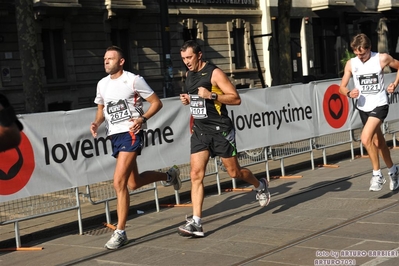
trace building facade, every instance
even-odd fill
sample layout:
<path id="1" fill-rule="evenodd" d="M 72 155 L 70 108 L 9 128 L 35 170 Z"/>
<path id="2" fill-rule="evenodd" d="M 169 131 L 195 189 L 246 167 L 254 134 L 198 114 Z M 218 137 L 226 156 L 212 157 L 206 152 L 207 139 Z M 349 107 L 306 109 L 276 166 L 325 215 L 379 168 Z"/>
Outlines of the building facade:
<path id="1" fill-rule="evenodd" d="M 37 52 L 42 82 L 46 111 L 67 110 L 92 107 L 98 80 L 105 76 L 103 65 L 103 57 L 106 47 L 118 44 L 125 52 L 125 69 L 143 76 L 161 98 L 177 95 L 184 90 L 184 74 L 186 69 L 180 58 L 179 48 L 185 40 L 194 39 L 202 46 L 204 57 L 224 70 L 237 88 L 259 88 L 278 84 L 278 27 L 278 0 L 32 0 Z M 344 1 L 322 0 L 293 0 L 291 11 L 291 51 L 293 82 L 339 77 L 342 68 L 340 60 L 353 35 L 363 31 L 372 39 L 373 47 L 399 58 L 398 35 L 398 22 L 399 0 L 366 0 Z M 0 66 L 1 72 L 0 91 L 8 96 L 19 114 L 26 112 L 21 63 L 22 52 L 19 47 L 18 25 L 18 11 L 15 7 L 15 0 L 2 0 L 0 4 Z"/>

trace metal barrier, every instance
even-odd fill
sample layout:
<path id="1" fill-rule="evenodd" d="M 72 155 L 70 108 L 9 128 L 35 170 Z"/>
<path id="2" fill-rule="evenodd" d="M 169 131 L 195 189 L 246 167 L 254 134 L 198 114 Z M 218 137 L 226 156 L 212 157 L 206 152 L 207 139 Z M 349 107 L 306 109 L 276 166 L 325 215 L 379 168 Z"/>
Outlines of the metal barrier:
<path id="1" fill-rule="evenodd" d="M 258 147 L 260 148 L 240 152 L 238 158 L 240 165 L 244 167 L 265 162 L 267 177 L 270 181 L 268 159 L 276 160 L 280 160 L 281 175 L 285 176 L 284 161 L 285 158 L 294 156 L 310 152 L 311 166 L 314 170 L 314 149 L 323 149 L 323 160 L 325 164 L 327 163 L 325 151 L 327 148 L 347 143 L 351 143 L 352 157 L 353 159 L 353 141 L 359 141 L 361 132 L 361 129 L 354 129 L 354 130 L 323 136 L 315 138 L 279 144 L 268 147 Z M 38 196 L 25 198 L 8 202 L 0 203 L 0 224 L 6 224 L 15 223 L 15 235 L 17 247 L 21 247 L 18 222 L 47 215 L 74 209 L 78 209 L 79 233 L 82 234 L 81 209 L 79 199 L 79 193 L 78 188 L 70 189 Z M 113 181 L 111 180 L 86 186 L 86 192 L 84 195 L 93 204 L 104 203 L 107 223 L 111 223 L 109 202 L 116 199 L 116 194 L 113 185 Z M 209 158 L 206 170 L 205 176 L 216 174 L 216 179 L 218 194 L 221 195 L 220 171 L 224 168 L 219 158 Z M 129 191 L 130 195 L 136 194 L 147 191 L 154 190 L 156 209 L 159 213 L 159 204 L 157 182 L 155 182 L 133 191 Z M 179 165 L 180 175 L 182 182 L 190 181 L 190 163 Z M 399 121 L 394 121 L 388 124 L 387 132 L 394 134 L 399 131 Z M 180 200 L 179 191 L 175 191 L 176 204 L 180 204 Z M 236 188 L 235 180 L 232 178 L 233 188 Z M 166 172 L 168 168 L 159 170 Z"/>
<path id="2" fill-rule="evenodd" d="M 311 159 L 311 165 L 313 170 L 314 168 L 314 158 L 312 144 L 312 139 L 307 139 L 309 140 L 302 140 L 294 142 L 291 142 L 275 145 L 268 147 L 269 151 L 268 152 L 269 155 L 272 160 L 280 160 L 281 176 L 285 176 L 284 162 L 284 158 L 286 158 L 297 155 L 306 153 L 310 153 Z"/>
<path id="3" fill-rule="evenodd" d="M 323 158 L 323 165 L 325 166 L 329 165 L 327 163 L 326 149 L 332 147 L 336 146 L 350 143 L 353 141 L 351 131 L 343 131 L 345 132 L 341 132 L 330 134 L 325 135 L 314 138 L 314 142 L 313 144 L 314 148 L 318 150 L 322 150 Z M 352 159 L 354 159 L 354 153 L 352 148 Z"/>
<path id="4" fill-rule="evenodd" d="M 91 204 L 96 205 L 101 203 L 105 203 L 105 208 L 106 220 L 109 225 L 111 222 L 111 217 L 110 212 L 109 201 L 114 200 L 117 198 L 115 190 L 113 184 L 113 180 L 106 181 L 86 186 L 86 194 L 83 194 L 86 199 L 87 197 Z M 152 190 L 154 190 L 155 201 L 157 213 L 160 210 L 159 205 L 158 193 L 157 186 L 157 182 L 152 183 L 144 186 L 135 190 L 129 190 L 129 195 L 137 194 L 140 193 Z"/>
<path id="5" fill-rule="evenodd" d="M 352 140 L 356 142 L 359 142 L 360 148 L 360 156 L 363 157 L 364 155 L 364 149 L 363 145 L 361 141 L 361 136 L 362 128 L 352 129 L 351 132 Z M 354 157 L 354 152 L 353 141 L 351 144 L 352 156 L 352 160 Z"/>
<path id="6" fill-rule="evenodd" d="M 268 163 L 267 148 L 265 147 L 259 147 L 261 148 L 252 149 L 239 152 L 238 156 L 238 160 L 241 167 L 245 167 L 265 162 L 265 171 L 267 176 L 267 180 L 270 181 L 270 176 L 269 172 Z M 232 188 L 235 189 L 237 188 L 236 183 L 236 179 L 232 178 Z M 221 165 L 221 160 L 220 163 Z"/>
<path id="7" fill-rule="evenodd" d="M 209 158 L 209 160 L 206 168 L 205 177 L 216 174 L 216 179 L 218 191 L 218 195 L 221 195 L 220 176 L 218 167 L 221 165 L 218 165 L 218 161 L 215 156 L 215 158 Z M 190 168 L 190 163 L 186 163 L 188 164 L 177 165 L 180 171 L 180 178 L 183 184 L 183 182 L 191 181 L 190 173 L 191 167 Z M 180 196 L 179 191 L 175 191 L 175 200 L 177 205 L 181 204 L 180 201 Z M 166 172 L 169 168 L 164 168 L 159 170 L 162 172 Z"/>
<path id="8" fill-rule="evenodd" d="M 67 211 L 76 209 L 78 212 L 78 216 L 79 234 L 83 234 L 81 211 L 80 205 L 78 188 L 72 188 L 70 189 L 64 190 L 46 194 L 24 198 L 6 202 L 0 203 L 0 225 L 14 223 L 14 228 L 16 244 L 17 248 L 21 247 L 20 233 L 19 228 L 19 222 L 26 220 Z"/>
<path id="9" fill-rule="evenodd" d="M 399 132 L 399 120 L 395 120 L 387 122 L 386 121 L 387 125 L 386 132 L 390 134 L 392 134 L 393 148 L 397 148 L 396 137 L 396 133 Z"/>

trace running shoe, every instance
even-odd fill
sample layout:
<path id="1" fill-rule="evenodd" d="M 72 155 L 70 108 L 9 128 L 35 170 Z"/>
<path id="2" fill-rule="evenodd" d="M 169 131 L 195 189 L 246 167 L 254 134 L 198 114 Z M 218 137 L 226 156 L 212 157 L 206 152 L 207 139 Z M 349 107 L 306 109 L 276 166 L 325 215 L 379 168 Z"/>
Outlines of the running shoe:
<path id="1" fill-rule="evenodd" d="M 262 178 L 258 181 L 261 182 L 264 184 L 264 189 L 257 191 L 256 198 L 256 200 L 258 200 L 261 207 L 267 206 L 269 203 L 271 198 L 270 193 L 268 190 L 269 183 L 268 182 L 266 178 Z"/>
<path id="2" fill-rule="evenodd" d="M 105 248 L 112 250 L 116 249 L 128 243 L 128 239 L 125 232 L 115 231 L 112 235 L 109 241 L 105 244 Z"/>
<path id="3" fill-rule="evenodd" d="M 179 227 L 178 230 L 179 235 L 185 237 L 204 237 L 204 234 L 202 225 L 195 223 L 194 219 L 190 218 L 189 217 L 188 219 L 186 215 L 186 224 Z"/>
<path id="4" fill-rule="evenodd" d="M 167 173 L 170 178 L 170 181 L 168 182 L 163 182 L 164 187 L 165 186 L 169 186 L 173 185 L 174 189 L 179 191 L 182 185 L 180 177 L 180 172 L 179 168 L 175 165 L 173 167 L 169 169 Z"/>
<path id="5" fill-rule="evenodd" d="M 370 181 L 370 185 L 371 185 L 369 189 L 371 191 L 379 191 L 381 190 L 383 185 L 385 184 L 386 180 L 383 176 L 375 175 L 374 174 Z"/>
<path id="6" fill-rule="evenodd" d="M 399 188 L 398 175 L 399 177 L 399 170 L 397 166 L 396 165 L 396 170 L 394 174 L 389 173 L 390 179 L 390 190 L 394 191 L 395 190 Z"/>

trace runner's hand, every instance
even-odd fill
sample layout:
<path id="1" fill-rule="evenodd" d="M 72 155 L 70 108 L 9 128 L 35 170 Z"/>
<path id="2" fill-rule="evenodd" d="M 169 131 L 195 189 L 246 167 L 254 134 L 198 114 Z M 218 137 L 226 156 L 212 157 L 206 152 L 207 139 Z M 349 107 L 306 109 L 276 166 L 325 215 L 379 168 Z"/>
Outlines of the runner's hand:
<path id="1" fill-rule="evenodd" d="M 98 125 L 96 123 L 92 122 L 90 127 L 90 131 L 91 131 L 93 137 L 96 138 L 97 136 Z"/>
<path id="2" fill-rule="evenodd" d="M 189 95 L 187 94 L 180 94 L 180 99 L 183 105 L 188 105 L 190 101 L 189 100 Z"/>

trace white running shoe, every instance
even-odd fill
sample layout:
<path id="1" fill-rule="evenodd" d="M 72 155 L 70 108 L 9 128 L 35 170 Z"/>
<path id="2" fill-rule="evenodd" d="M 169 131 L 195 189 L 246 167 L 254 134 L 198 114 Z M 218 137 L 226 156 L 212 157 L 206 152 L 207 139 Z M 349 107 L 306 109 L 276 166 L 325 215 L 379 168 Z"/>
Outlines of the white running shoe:
<path id="1" fill-rule="evenodd" d="M 398 182 L 399 170 L 397 166 L 396 165 L 396 170 L 394 174 L 389 173 L 390 179 L 390 190 L 393 191 L 399 188 L 399 180 Z"/>
<path id="2" fill-rule="evenodd" d="M 128 243 L 128 239 L 125 232 L 115 231 L 112 235 L 109 241 L 105 244 L 105 248 L 113 250 L 118 248 Z"/>
<path id="3" fill-rule="evenodd" d="M 371 185 L 369 189 L 371 191 L 379 191 L 381 190 L 383 185 L 385 184 L 386 180 L 383 176 L 375 175 L 374 174 L 370 181 L 370 185 Z"/>
<path id="4" fill-rule="evenodd" d="M 256 198 L 256 200 L 258 200 L 261 207 L 267 206 L 269 204 L 271 197 L 269 192 L 268 189 L 269 184 L 266 178 L 260 178 L 262 179 L 258 180 L 264 184 L 264 189 L 260 190 L 262 191 L 257 191 Z"/>

